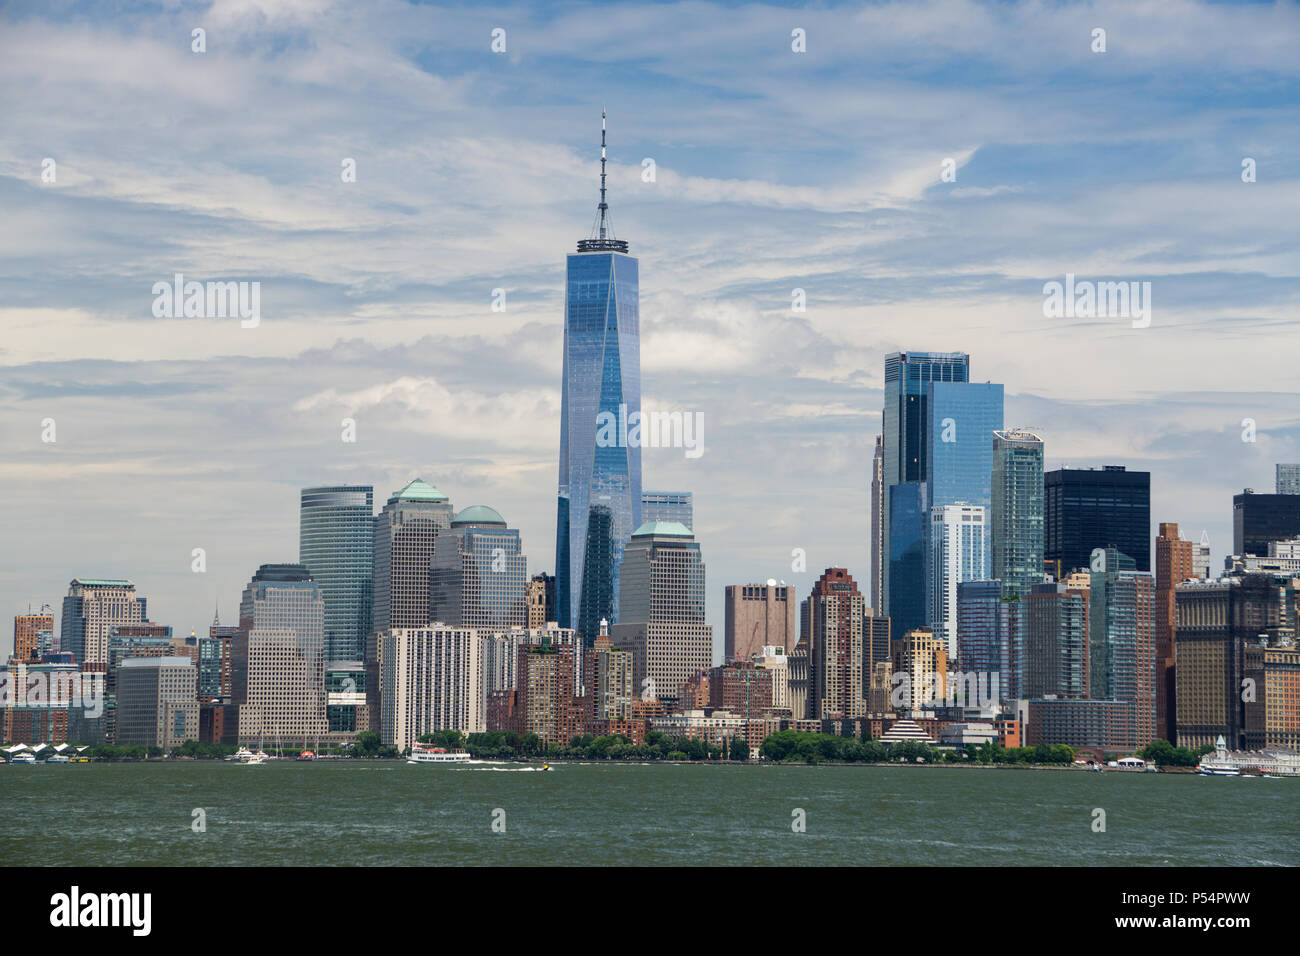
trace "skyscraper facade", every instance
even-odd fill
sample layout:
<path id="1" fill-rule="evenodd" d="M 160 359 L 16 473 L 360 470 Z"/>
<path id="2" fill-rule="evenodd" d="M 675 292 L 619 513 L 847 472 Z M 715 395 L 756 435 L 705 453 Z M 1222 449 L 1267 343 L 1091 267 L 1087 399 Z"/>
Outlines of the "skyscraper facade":
<path id="1" fill-rule="evenodd" d="M 232 698 L 238 709 L 238 740 L 245 744 L 276 740 L 308 747 L 327 731 L 324 646 L 324 600 L 306 568 L 299 564 L 262 564 L 244 590 L 241 601 L 239 630 L 232 643 Z"/>
<path id="2" fill-rule="evenodd" d="M 558 623 L 578 630 L 589 644 L 595 640 L 601 620 L 620 621 L 619 578 L 624 549 L 632 532 L 642 524 L 641 447 L 630 433 L 641 414 L 638 260 L 628 254 L 628 242 L 614 238 L 605 197 L 605 143 L 602 117 L 602 177 L 597 229 L 567 257 L 556 551 Z"/>
<path id="3" fill-rule="evenodd" d="M 1300 495 L 1288 494 L 1255 494 L 1251 488 L 1233 497 L 1233 554 L 1269 555 L 1269 543 L 1300 537 Z"/>
<path id="4" fill-rule="evenodd" d="M 120 746 L 158 747 L 169 750 L 189 740 L 198 740 L 199 706 L 196 694 L 197 670 L 191 657 L 167 656 L 135 657 L 124 660 L 119 667 L 116 691 L 117 718 L 115 728 L 115 743 Z"/>
<path id="5" fill-rule="evenodd" d="M 1022 429 L 996 431 L 992 437 L 992 502 L 990 518 L 991 529 L 992 577 L 1001 581 L 1006 596 L 1021 596 L 1043 581 L 1043 474 L 1044 444 L 1037 435 Z"/>
<path id="6" fill-rule="evenodd" d="M 693 531 L 693 492 L 642 491 L 642 523 L 655 521 L 676 522 Z"/>
<path id="7" fill-rule="evenodd" d="M 429 624 L 429 574 L 438 536 L 450 527 L 453 509 L 448 497 L 422 480 L 417 478 L 392 495 L 374 521 L 374 554 L 372 634 L 398 627 L 417 627 Z"/>
<path id="8" fill-rule="evenodd" d="M 449 529 L 438 535 L 430 573 L 430 620 L 455 626 L 494 630 L 528 626 L 526 557 L 522 553 L 519 531 L 508 527 L 501 515 L 492 508 L 480 505 L 465 508 L 452 519 Z"/>
<path id="9" fill-rule="evenodd" d="M 1089 558 L 1094 549 L 1113 548 L 1132 557 L 1138 571 L 1150 571 L 1151 532 L 1150 523 L 1150 473 L 1129 471 L 1123 466 L 1105 466 L 1101 469 L 1058 469 L 1044 475 L 1044 558 L 1053 564 L 1058 580 L 1073 570 L 1089 567 Z"/>
<path id="10" fill-rule="evenodd" d="M 705 623 L 705 569 L 699 545 L 690 531 L 678 523 L 644 523 L 631 538 L 621 569 L 621 589 L 624 617 L 609 630 L 614 647 L 631 651 L 636 690 L 643 698 L 675 701 L 682 685 L 694 674 L 712 665 L 713 635 L 711 626 Z"/>
<path id="11" fill-rule="evenodd" d="M 873 455 L 870 500 L 871 512 L 869 526 L 871 555 L 870 560 L 870 578 L 869 597 L 872 608 L 883 615 L 886 602 L 883 591 L 885 551 L 883 532 L 885 524 L 883 509 L 885 500 L 883 481 L 884 477 L 883 436 L 876 435 Z"/>
<path id="12" fill-rule="evenodd" d="M 1276 471 L 1275 480 L 1275 490 L 1277 494 L 1300 495 L 1300 464 L 1290 463 L 1278 463 L 1275 467 Z"/>
<path id="13" fill-rule="evenodd" d="M 300 563 L 305 566 L 320 589 L 325 605 L 325 654 L 327 662 L 362 661 L 370 627 L 374 545 L 373 488 L 369 486 L 329 486 L 302 489 L 300 496 Z"/>
<path id="14" fill-rule="evenodd" d="M 374 532 L 371 631 L 367 641 L 365 664 L 366 668 L 367 726 L 378 727 L 381 719 L 380 658 L 382 650 L 377 635 L 395 628 L 426 627 L 431 621 L 429 610 L 429 576 L 438 536 L 450 526 L 453 508 L 449 498 L 418 477 L 393 494 L 374 520 Z"/>
<path id="15" fill-rule="evenodd" d="M 443 730 L 459 730 L 468 734 L 486 731 L 487 689 L 487 635 L 472 628 L 427 625 L 419 628 L 396 627 L 381 635 L 382 679 L 382 712 L 379 725 L 382 742 L 404 752 L 422 735 Z"/>
<path id="16" fill-rule="evenodd" d="M 889 501 L 886 589 L 891 618 L 895 631 L 905 633 L 917 627 L 925 626 L 929 618 L 927 599 L 927 568 L 929 563 L 927 550 L 929 514 L 926 508 L 927 491 L 925 482 L 904 482 L 887 489 Z"/>
<path id="17" fill-rule="evenodd" d="M 990 508 L 994 459 L 993 437 L 1003 426 L 1004 390 L 1002 384 L 936 381 L 930 384 L 927 405 L 928 417 L 925 477 L 928 509 L 957 502 Z M 985 564 L 990 560 L 990 542 L 986 542 Z"/>
<path id="18" fill-rule="evenodd" d="M 136 595 L 135 586 L 131 581 L 123 579 L 87 579 L 72 579 L 63 603 L 60 642 L 61 649 L 72 653 L 78 664 L 107 663 L 108 637 L 113 628 L 120 624 L 138 623 L 146 620 L 146 600 Z"/>
<path id="19" fill-rule="evenodd" d="M 1035 584 L 1020 597 L 1021 651 L 1017 695 L 1024 698 L 1039 698 L 1049 696 L 1082 700 L 1086 695 L 1086 685 L 1088 645 L 1086 602 L 1083 596 L 1068 589 L 1066 585 L 1056 582 Z"/>
<path id="20" fill-rule="evenodd" d="M 556 583 L 553 575 L 542 572 L 532 576 L 527 584 L 528 628 L 543 627 L 548 621 L 556 621 Z"/>
<path id="21" fill-rule="evenodd" d="M 1089 601 L 1089 644 L 1091 693 L 1094 698 L 1127 701 L 1130 705 L 1131 720 L 1127 745 L 1138 749 L 1156 738 L 1155 578 L 1150 573 L 1134 570 L 1134 559 L 1111 548 L 1106 548 L 1103 563 L 1092 562 Z"/>
<path id="22" fill-rule="evenodd" d="M 42 647 L 50 647 L 53 643 L 53 613 L 42 613 L 15 614 L 14 623 L 14 657 L 21 661 L 39 660 Z"/>
<path id="23" fill-rule="evenodd" d="M 864 624 L 866 620 L 866 602 L 853 578 L 842 568 L 827 568 L 814 585 L 807 606 L 808 622 L 806 634 L 809 657 L 808 717 L 815 719 L 862 717 L 866 712 L 866 701 L 863 696 L 864 680 Z"/>
<path id="24" fill-rule="evenodd" d="M 1193 542 L 1182 540 L 1177 523 L 1161 523 L 1155 545 L 1156 611 L 1157 707 L 1157 737 L 1172 742 L 1176 736 L 1176 664 L 1175 643 L 1176 621 L 1175 593 L 1178 585 L 1195 577 Z"/>
<path id="25" fill-rule="evenodd" d="M 1266 659 L 1269 646 L 1280 647 L 1293 635 L 1297 592 L 1292 576 L 1252 573 L 1238 576 L 1185 582 L 1175 587 L 1176 699 L 1177 745 L 1186 747 L 1213 746 L 1220 735 L 1231 750 L 1259 750 L 1267 744 L 1268 711 L 1278 704 L 1267 696 Z"/>
<path id="26" fill-rule="evenodd" d="M 765 647 L 778 646 L 789 652 L 798 641 L 797 623 L 797 598 L 795 586 L 769 583 L 765 584 L 731 585 L 725 588 L 724 611 L 724 661 L 749 660 Z"/>
<path id="27" fill-rule="evenodd" d="M 931 384 L 937 382 L 967 382 L 969 378 L 969 356 L 964 353 L 899 352 L 888 355 L 885 361 L 884 406 L 882 416 L 882 526 L 880 538 L 884 550 L 882 593 L 884 599 L 877 611 L 899 621 L 892 604 L 894 593 L 891 583 L 894 566 L 892 523 L 896 512 L 891 498 L 893 488 L 900 484 L 925 482 L 928 473 L 930 440 L 929 392 Z M 914 526 L 902 532 L 902 539 L 923 539 L 928 512 L 924 495 L 917 496 L 918 489 L 913 489 L 908 499 L 918 504 L 916 509 L 903 508 L 899 513 L 914 520 Z M 924 585 L 922 581 L 912 588 L 901 591 L 921 605 L 924 599 Z M 923 559 L 924 542 L 920 546 Z"/>
<path id="28" fill-rule="evenodd" d="M 987 579 L 985 507 L 978 505 L 957 503 L 932 506 L 929 534 L 930 557 L 927 578 L 929 625 L 932 631 L 947 642 L 949 659 L 957 659 L 957 587 L 963 582 Z"/>

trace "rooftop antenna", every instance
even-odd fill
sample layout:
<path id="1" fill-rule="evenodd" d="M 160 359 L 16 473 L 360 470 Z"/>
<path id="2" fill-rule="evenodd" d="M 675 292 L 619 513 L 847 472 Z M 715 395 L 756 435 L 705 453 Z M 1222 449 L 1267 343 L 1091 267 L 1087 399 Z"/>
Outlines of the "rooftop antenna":
<path id="1" fill-rule="evenodd" d="M 608 206 L 606 200 L 606 110 L 602 105 L 601 168 L 601 200 L 599 204 L 600 222 L 598 238 L 603 239 L 607 238 L 606 217 Z"/>
<path id="2" fill-rule="evenodd" d="M 593 226 L 593 237 L 578 241 L 578 252 L 628 252 L 628 242 L 614 238 L 612 219 L 608 214 L 607 191 L 606 109 L 602 106 L 601 153 L 601 180 L 597 222 Z"/>

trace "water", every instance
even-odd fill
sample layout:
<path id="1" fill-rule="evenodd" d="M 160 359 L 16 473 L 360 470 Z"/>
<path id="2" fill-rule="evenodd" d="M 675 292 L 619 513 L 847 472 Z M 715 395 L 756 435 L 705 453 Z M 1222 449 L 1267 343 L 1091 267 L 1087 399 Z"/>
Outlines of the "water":
<path id="1" fill-rule="evenodd" d="M 513 765 L 415 766 L 393 761 L 271 762 L 263 766 L 175 761 L 156 763 L 0 767 L 0 831 L 8 865 L 810 865 L 1300 865 L 1300 825 L 1294 812 L 1300 779 L 1207 778 L 1190 775 L 953 768 L 686 765 L 556 764 L 550 773 L 525 772 Z M 190 829 L 196 807 L 206 812 L 206 833 Z M 1106 833 L 1093 832 L 1094 807 L 1105 810 Z M 792 832 L 795 808 L 805 811 L 806 833 Z M 505 833 L 492 832 L 493 813 L 504 809 Z"/>

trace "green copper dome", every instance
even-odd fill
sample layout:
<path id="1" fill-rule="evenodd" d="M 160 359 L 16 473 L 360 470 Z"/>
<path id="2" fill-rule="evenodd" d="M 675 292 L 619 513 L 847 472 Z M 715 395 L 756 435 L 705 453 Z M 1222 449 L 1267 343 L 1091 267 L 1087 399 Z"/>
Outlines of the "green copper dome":
<path id="1" fill-rule="evenodd" d="M 401 490 L 394 493 L 391 500 L 442 501 L 448 501 L 447 496 L 438 491 L 439 490 L 418 478 L 413 480 Z"/>
<path id="2" fill-rule="evenodd" d="M 633 534 L 633 537 L 652 536 L 692 537 L 694 533 L 679 522 L 659 521 L 644 522 Z"/>
<path id="3" fill-rule="evenodd" d="M 459 525 L 500 525 L 504 527 L 506 523 L 503 517 L 493 508 L 481 505 L 468 506 L 453 517 L 451 524 L 454 526 Z"/>

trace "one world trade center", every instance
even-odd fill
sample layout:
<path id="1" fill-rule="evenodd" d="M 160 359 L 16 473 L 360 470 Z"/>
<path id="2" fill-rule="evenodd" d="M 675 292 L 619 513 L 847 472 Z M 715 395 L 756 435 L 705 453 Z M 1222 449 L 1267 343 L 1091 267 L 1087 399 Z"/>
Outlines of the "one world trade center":
<path id="1" fill-rule="evenodd" d="M 601 185 L 597 219 L 590 238 L 578 241 L 577 252 L 567 256 L 556 554 L 556 614 L 559 625 L 575 628 L 589 645 L 596 639 L 602 618 L 618 622 L 618 579 L 625 545 L 641 520 L 641 453 L 638 423 L 641 406 L 638 301 L 638 260 L 628 254 L 628 241 L 615 239 L 606 201 L 605 115 L 602 110 Z"/>

